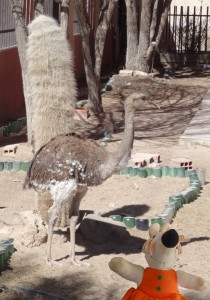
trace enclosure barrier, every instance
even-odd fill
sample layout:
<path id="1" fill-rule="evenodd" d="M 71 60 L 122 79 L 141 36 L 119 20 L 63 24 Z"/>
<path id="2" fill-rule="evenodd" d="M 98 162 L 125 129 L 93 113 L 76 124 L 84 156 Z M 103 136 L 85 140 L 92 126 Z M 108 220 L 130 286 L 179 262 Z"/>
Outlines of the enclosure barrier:
<path id="1" fill-rule="evenodd" d="M 129 228 L 136 228 L 143 231 L 148 230 L 149 224 L 158 223 L 161 227 L 166 223 L 172 223 L 173 219 L 176 215 L 177 211 L 184 205 L 192 202 L 197 199 L 205 182 L 201 176 L 200 178 L 201 169 L 187 169 L 186 171 L 184 167 L 177 167 L 161 166 L 163 167 L 147 168 L 140 168 L 126 167 L 122 169 L 119 173 L 121 175 L 138 176 L 144 178 L 149 176 L 153 176 L 159 178 L 163 176 L 178 177 L 182 178 L 187 177 L 189 178 L 189 186 L 185 189 L 180 192 L 169 197 L 169 202 L 166 204 L 161 213 L 149 219 L 138 217 L 124 217 L 120 215 L 116 215 L 110 216 L 113 220 L 122 222 Z"/>

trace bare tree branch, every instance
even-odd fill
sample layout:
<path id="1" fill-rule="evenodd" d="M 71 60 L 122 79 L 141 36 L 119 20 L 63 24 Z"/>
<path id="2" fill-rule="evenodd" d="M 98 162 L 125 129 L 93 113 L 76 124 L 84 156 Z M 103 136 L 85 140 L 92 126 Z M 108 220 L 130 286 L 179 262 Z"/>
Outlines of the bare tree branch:
<path id="1" fill-rule="evenodd" d="M 146 58 L 149 65 L 151 63 L 156 51 L 156 49 L 157 43 L 155 42 L 151 42 L 150 47 L 149 46 L 148 50 L 146 54 Z"/>
<path id="2" fill-rule="evenodd" d="M 87 9 L 87 0 L 75 0 L 75 3 L 79 21 L 84 63 L 86 78 L 88 89 L 89 106 L 89 110 L 90 114 L 98 115 L 103 114 L 103 110 L 102 103 L 100 83 L 101 67 L 104 49 L 105 40 L 107 31 L 112 17 L 115 6 L 119 0 L 107 0 L 103 2 L 103 6 L 100 13 L 98 24 L 95 34 L 95 41 L 94 36 L 93 27 L 90 21 Z M 97 5 L 100 4 L 96 1 Z"/>
<path id="3" fill-rule="evenodd" d="M 101 8 L 99 17 L 99 21 L 100 23 L 102 19 L 104 14 L 108 8 L 109 4 L 109 0 L 105 0 L 102 7 Z"/>
<path id="4" fill-rule="evenodd" d="M 88 17 L 86 11 L 86 6 L 84 2 L 84 0 L 75 0 L 75 4 L 79 20 L 80 29 L 80 33 L 82 37 L 82 38 L 89 39 L 90 33 L 90 26 Z"/>
<path id="5" fill-rule="evenodd" d="M 42 0 L 35 0 L 34 3 L 35 17 L 39 16 L 40 14 L 44 14 L 44 2 L 46 1 Z"/>
<path id="6" fill-rule="evenodd" d="M 95 41 L 95 72 L 96 76 L 100 78 L 101 71 L 101 67 L 104 49 L 104 47 L 107 31 L 113 15 L 114 9 L 116 5 L 118 2 L 118 0 L 110 0 L 107 4 L 107 5 L 103 7 L 100 14 L 99 23 L 97 27 Z"/>
<path id="7" fill-rule="evenodd" d="M 165 0 L 163 8 L 163 12 L 161 18 L 158 32 L 156 40 L 157 45 L 156 46 L 158 49 L 160 42 L 164 29 L 167 19 L 170 8 L 170 7 L 172 0 Z"/>
<path id="8" fill-rule="evenodd" d="M 147 61 L 150 62 L 152 61 L 159 46 L 162 36 L 167 19 L 170 8 L 170 7 L 172 0 L 165 0 L 163 7 L 163 11 L 161 16 L 160 23 L 158 30 L 157 36 L 154 42 L 151 43 L 149 49 L 148 47 L 147 56 Z"/>
<path id="9" fill-rule="evenodd" d="M 150 42 L 152 42 L 155 36 L 157 28 L 158 18 L 158 14 L 159 0 L 155 0 L 154 6 L 153 9 L 152 21 L 150 29 Z"/>
<path id="10" fill-rule="evenodd" d="M 61 7 L 61 20 L 60 25 L 63 31 L 67 33 L 68 28 L 69 14 L 69 10 L 70 0 L 62 0 Z"/>
<path id="11" fill-rule="evenodd" d="M 103 112 L 103 108 L 102 107 L 98 101 L 99 94 L 98 93 L 97 83 L 95 79 L 94 68 L 94 58 L 92 54 L 91 56 L 91 50 L 90 35 L 91 33 L 90 24 L 87 13 L 86 9 L 85 0 L 75 0 L 75 3 L 79 21 L 82 46 L 84 62 L 84 66 L 86 75 L 86 79 L 88 88 L 89 108 L 89 110 L 90 114 L 95 113 L 95 114 L 99 114 Z"/>

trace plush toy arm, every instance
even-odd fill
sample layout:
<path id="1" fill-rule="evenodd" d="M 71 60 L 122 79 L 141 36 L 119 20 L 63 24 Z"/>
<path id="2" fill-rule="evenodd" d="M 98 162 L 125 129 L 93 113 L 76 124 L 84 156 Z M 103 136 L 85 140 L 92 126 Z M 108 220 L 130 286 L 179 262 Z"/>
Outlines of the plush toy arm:
<path id="1" fill-rule="evenodd" d="M 201 291 L 205 289 L 205 280 L 200 277 L 183 271 L 179 270 L 177 272 L 178 285 L 181 287 L 198 291 Z"/>
<path id="2" fill-rule="evenodd" d="M 144 269 L 142 266 L 131 263 L 121 257 L 113 257 L 109 263 L 109 265 L 110 269 L 118 274 L 122 277 L 126 279 L 136 283 L 137 285 L 138 286 L 142 280 Z"/>

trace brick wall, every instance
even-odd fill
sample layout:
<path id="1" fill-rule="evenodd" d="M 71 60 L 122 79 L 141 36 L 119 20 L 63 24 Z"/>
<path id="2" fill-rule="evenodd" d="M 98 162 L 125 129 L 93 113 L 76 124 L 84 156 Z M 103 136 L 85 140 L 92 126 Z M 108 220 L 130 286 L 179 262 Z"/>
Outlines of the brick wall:
<path id="1" fill-rule="evenodd" d="M 14 120 L 21 117 L 25 116 L 24 98 L 23 94 L 21 73 L 19 60 L 18 55 L 17 48 L 9 48 L 0 52 L 0 124 L 1 124 L 9 120 Z"/>

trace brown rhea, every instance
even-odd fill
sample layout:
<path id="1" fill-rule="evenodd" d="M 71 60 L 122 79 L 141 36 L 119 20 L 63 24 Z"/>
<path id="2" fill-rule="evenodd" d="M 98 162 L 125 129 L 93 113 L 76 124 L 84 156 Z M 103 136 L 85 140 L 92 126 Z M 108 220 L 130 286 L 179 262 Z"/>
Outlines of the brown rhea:
<path id="1" fill-rule="evenodd" d="M 30 165 L 26 178 L 24 188 L 33 188 L 41 195 L 48 192 L 53 200 L 53 203 L 48 212 L 48 231 L 47 254 L 47 261 L 51 261 L 51 248 L 53 232 L 54 227 L 63 206 L 68 204 L 69 208 L 70 226 L 71 252 L 70 258 L 72 263 L 79 264 L 75 259 L 75 229 L 78 218 L 80 202 L 85 195 L 89 186 L 99 185 L 108 178 L 116 171 L 126 166 L 130 157 L 133 144 L 134 134 L 134 114 L 136 107 L 143 107 L 146 100 L 145 94 L 139 93 L 133 93 L 125 99 L 125 124 L 124 135 L 118 149 L 113 153 L 108 151 L 93 140 L 87 139 L 75 134 L 58 135 L 39 150 L 35 155 Z"/>

